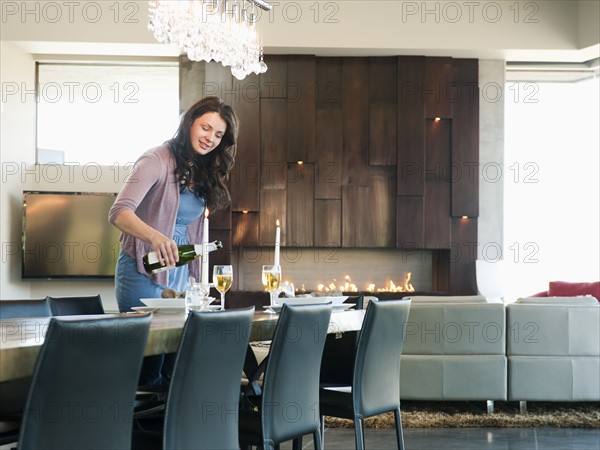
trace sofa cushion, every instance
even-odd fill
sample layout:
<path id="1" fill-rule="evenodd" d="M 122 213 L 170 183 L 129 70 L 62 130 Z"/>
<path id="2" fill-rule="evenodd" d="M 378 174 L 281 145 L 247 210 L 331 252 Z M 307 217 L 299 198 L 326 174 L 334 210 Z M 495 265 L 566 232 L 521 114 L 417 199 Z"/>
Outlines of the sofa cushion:
<path id="1" fill-rule="evenodd" d="M 591 296 L 574 296 L 570 297 L 558 296 L 551 296 L 547 297 L 531 297 L 519 298 L 516 303 L 521 304 L 553 305 L 598 305 L 597 299 Z"/>
<path id="2" fill-rule="evenodd" d="M 552 297 L 561 297 L 582 296 L 589 295 L 594 297 L 598 300 L 600 300 L 600 281 L 594 282 L 575 282 L 553 281 L 549 283 L 549 288 L 548 295 Z"/>
<path id="3" fill-rule="evenodd" d="M 478 303 L 485 303 L 487 302 L 485 297 L 480 295 L 472 295 L 470 296 L 412 296 L 410 297 L 413 303 Z"/>

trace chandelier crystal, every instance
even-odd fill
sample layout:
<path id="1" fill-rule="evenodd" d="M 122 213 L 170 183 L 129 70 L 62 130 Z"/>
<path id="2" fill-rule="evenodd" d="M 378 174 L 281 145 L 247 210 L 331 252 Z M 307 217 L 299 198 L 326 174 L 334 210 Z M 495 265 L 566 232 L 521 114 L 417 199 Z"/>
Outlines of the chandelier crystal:
<path id="1" fill-rule="evenodd" d="M 159 42 L 178 45 L 192 61 L 216 61 L 225 66 L 230 66 L 232 75 L 241 80 L 251 73 L 259 74 L 266 72 L 267 66 L 263 60 L 263 50 L 256 31 L 257 15 L 257 7 L 268 10 L 271 6 L 261 0 L 153 0 L 149 2 L 149 19 L 148 28 Z"/>

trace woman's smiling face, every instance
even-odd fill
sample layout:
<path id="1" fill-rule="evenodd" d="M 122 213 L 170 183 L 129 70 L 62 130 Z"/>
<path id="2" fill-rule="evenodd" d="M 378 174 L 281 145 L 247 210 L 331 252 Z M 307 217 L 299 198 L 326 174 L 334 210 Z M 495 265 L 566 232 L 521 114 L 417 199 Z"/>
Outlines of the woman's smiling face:
<path id="1" fill-rule="evenodd" d="M 226 123 L 217 112 L 208 112 L 195 119 L 190 128 L 190 142 L 195 152 L 201 155 L 206 155 L 216 148 L 220 143 L 226 131 L 227 127 Z"/>

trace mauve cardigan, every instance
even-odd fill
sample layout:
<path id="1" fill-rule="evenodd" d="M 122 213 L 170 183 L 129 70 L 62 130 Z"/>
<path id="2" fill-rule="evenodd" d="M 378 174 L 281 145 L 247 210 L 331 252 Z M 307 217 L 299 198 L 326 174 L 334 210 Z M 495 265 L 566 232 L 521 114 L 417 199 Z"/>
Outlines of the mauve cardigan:
<path id="1" fill-rule="evenodd" d="M 175 161 L 168 145 L 164 144 L 146 152 L 138 159 L 109 212 L 108 221 L 114 225 L 115 219 L 120 212 L 127 209 L 131 210 L 144 222 L 168 237 L 173 236 L 177 212 L 179 205 L 179 184 L 175 175 Z M 137 270 L 163 286 L 167 285 L 168 275 L 165 271 L 150 275 L 145 272 L 142 261 L 142 256 L 153 250 L 151 245 L 126 233 L 121 233 L 120 239 L 122 250 L 129 256 L 137 261 Z M 202 226 L 205 214 L 201 214 L 198 218 L 189 224 L 186 229 L 186 234 L 189 242 L 193 244 L 202 242 Z M 199 261 L 195 260 L 189 266 L 190 275 L 199 278 Z"/>

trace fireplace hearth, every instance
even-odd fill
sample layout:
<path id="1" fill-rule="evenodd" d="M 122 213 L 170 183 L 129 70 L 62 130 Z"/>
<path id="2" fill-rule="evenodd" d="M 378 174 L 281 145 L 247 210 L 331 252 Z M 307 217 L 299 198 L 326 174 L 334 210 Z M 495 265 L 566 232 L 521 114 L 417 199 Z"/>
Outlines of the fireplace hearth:
<path id="1" fill-rule="evenodd" d="M 396 293 L 430 292 L 436 290 L 434 280 L 437 276 L 435 252 L 426 250 L 404 251 L 396 249 L 351 249 L 329 248 L 288 248 L 281 248 L 282 281 L 293 283 L 297 294 L 317 292 L 348 292 L 374 295 L 387 292 Z M 251 248 L 239 249 L 233 259 L 235 277 L 234 289 L 245 291 L 261 291 L 261 265 L 273 263 L 273 248 Z"/>

